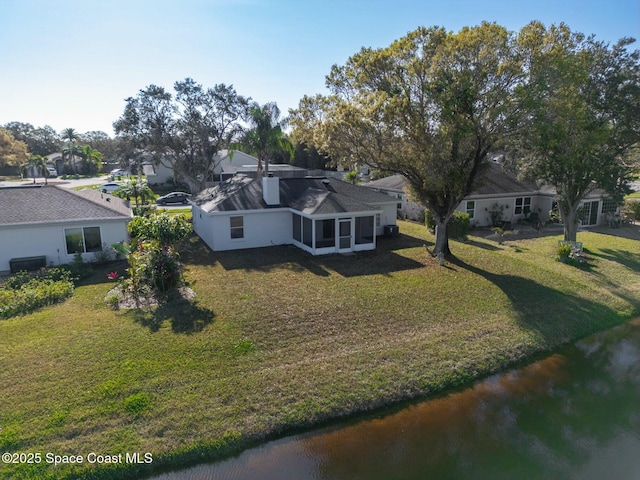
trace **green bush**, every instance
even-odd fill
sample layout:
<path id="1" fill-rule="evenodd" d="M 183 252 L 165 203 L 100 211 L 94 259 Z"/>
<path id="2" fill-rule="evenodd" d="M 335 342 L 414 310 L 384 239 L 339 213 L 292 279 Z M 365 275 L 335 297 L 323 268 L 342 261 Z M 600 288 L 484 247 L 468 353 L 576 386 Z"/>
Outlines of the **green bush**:
<path id="1" fill-rule="evenodd" d="M 564 242 L 563 242 L 558 245 L 557 250 L 558 259 L 565 259 L 569 258 L 572 252 L 572 248 L 570 243 Z"/>
<path id="2" fill-rule="evenodd" d="M 167 294 L 181 283 L 182 277 L 182 268 L 175 245 L 187 237 L 192 230 L 192 226 L 183 215 L 169 215 L 165 213 L 142 217 L 135 217 L 128 223 L 128 229 L 132 240 L 131 244 L 113 245 L 117 251 L 126 255 L 130 266 L 128 270 L 129 277 L 123 284 L 124 289 L 130 291 L 136 299 L 153 291 L 163 294 Z"/>
<path id="3" fill-rule="evenodd" d="M 470 217 L 468 214 L 457 211 L 455 211 L 447 226 L 447 233 L 450 238 L 459 239 L 466 239 L 470 228 Z M 435 232 L 435 223 L 432 212 L 428 209 L 425 212 L 425 223 L 427 227 L 432 233 Z"/>
<path id="4" fill-rule="evenodd" d="M 28 313 L 42 307 L 60 302 L 72 295 L 74 287 L 69 272 L 61 268 L 44 269 L 39 273 L 34 275 L 24 272 L 20 272 L 9 279 L 0 290 L 0 320 Z"/>
<path id="5" fill-rule="evenodd" d="M 626 200 L 624 207 L 624 211 L 628 213 L 633 220 L 640 220 L 640 201 L 636 200 Z"/>

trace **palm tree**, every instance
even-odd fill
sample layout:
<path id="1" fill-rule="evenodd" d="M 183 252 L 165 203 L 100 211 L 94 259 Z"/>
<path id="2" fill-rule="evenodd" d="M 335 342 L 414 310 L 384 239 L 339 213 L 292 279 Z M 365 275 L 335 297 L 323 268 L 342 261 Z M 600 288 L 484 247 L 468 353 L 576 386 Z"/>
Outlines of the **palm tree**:
<path id="1" fill-rule="evenodd" d="M 74 169 L 75 173 L 77 173 L 77 168 L 73 161 L 73 156 L 80 153 L 80 149 L 77 147 L 76 142 L 80 140 L 80 136 L 76 130 L 72 128 L 67 128 L 61 131 L 61 139 L 67 143 L 67 147 L 63 151 L 63 159 L 66 155 L 69 163 Z"/>
<path id="2" fill-rule="evenodd" d="M 48 183 L 49 172 L 46 165 L 46 159 L 40 155 L 32 155 L 27 164 L 25 171 L 30 168 L 31 172 L 33 176 L 33 183 L 36 183 L 36 179 L 38 172 L 42 175 L 45 180 L 45 185 L 49 184 Z"/>
<path id="3" fill-rule="evenodd" d="M 146 204 L 148 200 L 154 199 L 154 194 L 153 192 L 146 182 L 134 181 L 130 181 L 123 184 L 119 189 L 114 192 L 114 195 L 125 198 L 129 201 L 133 198 L 137 206 Z"/>
<path id="4" fill-rule="evenodd" d="M 102 167 L 102 163 L 103 155 L 97 150 L 86 144 L 81 150 L 81 155 L 87 165 L 89 175 L 92 175 L 98 172 Z"/>
<path id="5" fill-rule="evenodd" d="M 261 173 L 263 164 L 264 164 L 264 175 L 268 177 L 269 169 L 269 161 L 273 158 L 275 154 L 284 152 L 288 154 L 289 158 L 293 158 L 294 148 L 290 141 L 284 136 L 284 130 L 288 124 L 288 118 L 280 120 L 280 110 L 275 102 L 271 102 L 267 103 L 262 106 L 254 102 L 249 108 L 249 114 L 248 121 L 251 126 L 249 130 L 245 131 L 238 144 L 249 153 L 256 155 L 258 159 L 258 172 Z"/>

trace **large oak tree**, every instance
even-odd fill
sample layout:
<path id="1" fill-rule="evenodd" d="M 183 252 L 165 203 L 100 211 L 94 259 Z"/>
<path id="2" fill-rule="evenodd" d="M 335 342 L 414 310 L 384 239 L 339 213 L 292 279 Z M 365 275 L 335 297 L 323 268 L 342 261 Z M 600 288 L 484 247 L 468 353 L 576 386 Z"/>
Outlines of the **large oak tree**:
<path id="1" fill-rule="evenodd" d="M 519 91 L 528 115 L 521 121 L 516 154 L 516 162 L 520 170 L 532 178 L 544 181 L 556 188 L 560 213 L 564 224 L 564 238 L 568 241 L 576 241 L 580 203 L 593 189 L 602 188 L 615 198 L 624 192 L 632 167 L 632 150 L 640 141 L 640 52 L 627 49 L 633 40 L 624 38 L 612 46 L 572 31 L 564 24 L 547 28 L 539 22 L 533 22 L 521 30 L 518 39 L 518 46 L 521 50 L 524 70 L 527 74 L 527 83 Z"/>
<path id="2" fill-rule="evenodd" d="M 344 163 L 363 162 L 386 171 L 400 173 L 406 178 L 414 199 L 432 211 L 436 226 L 436 242 L 434 253 L 450 254 L 446 227 L 458 205 L 476 186 L 488 153 L 497 146 L 519 113 L 514 101 L 514 90 L 521 81 L 522 71 L 513 47 L 514 35 L 496 24 L 484 23 L 479 26 L 463 29 L 456 33 L 448 32 L 441 28 L 419 28 L 385 48 L 377 49 L 364 48 L 341 66 L 334 66 L 327 80 L 331 96 L 303 99 L 298 110 L 292 112 L 294 126 L 303 126 L 314 131 L 314 143 L 338 161 Z"/>
<path id="3" fill-rule="evenodd" d="M 229 145 L 233 137 L 241 132 L 239 121 L 246 114 L 249 100 L 237 94 L 233 87 L 219 84 L 211 88 L 206 88 L 189 78 L 174 84 L 175 96 L 160 86 L 151 85 L 140 91 L 136 97 L 127 98 L 124 113 L 114 124 L 116 135 L 137 149 L 151 154 L 156 162 L 172 167 L 177 176 L 185 182 L 193 193 L 202 190 L 211 176 L 218 160 L 216 155 L 219 150 Z"/>

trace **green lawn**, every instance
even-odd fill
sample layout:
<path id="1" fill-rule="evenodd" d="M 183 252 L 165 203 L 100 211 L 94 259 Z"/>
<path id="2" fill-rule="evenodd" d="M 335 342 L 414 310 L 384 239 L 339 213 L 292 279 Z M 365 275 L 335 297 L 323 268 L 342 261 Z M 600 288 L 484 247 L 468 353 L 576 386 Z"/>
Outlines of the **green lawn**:
<path id="1" fill-rule="evenodd" d="M 0 463 L 0 478 L 84 478 L 120 478 L 137 474 L 146 466 L 114 465 L 51 466 L 44 461 L 44 454 L 75 455 L 151 452 L 154 467 L 219 457 L 247 445 L 295 429 L 414 398 L 426 397 L 504 368 L 566 342 L 619 323 L 638 314 L 640 303 L 638 242 L 596 233 L 579 233 L 588 263 L 579 269 L 553 260 L 559 236 L 499 244 L 477 237 L 451 245 L 459 260 L 442 268 L 424 248 L 433 244 L 433 237 L 418 225 L 400 222 L 400 237 L 380 239 L 377 252 L 348 256 L 313 257 L 293 247 L 275 247 L 250 251 L 213 253 L 193 239 L 182 253 L 188 280 L 198 296 L 196 305 L 176 301 L 153 312 L 111 311 L 102 300 L 111 286 L 105 275 L 113 266 L 99 272 L 66 302 L 23 317 L 0 321 L 0 452 L 43 452 L 41 464 L 14 466 Z"/>

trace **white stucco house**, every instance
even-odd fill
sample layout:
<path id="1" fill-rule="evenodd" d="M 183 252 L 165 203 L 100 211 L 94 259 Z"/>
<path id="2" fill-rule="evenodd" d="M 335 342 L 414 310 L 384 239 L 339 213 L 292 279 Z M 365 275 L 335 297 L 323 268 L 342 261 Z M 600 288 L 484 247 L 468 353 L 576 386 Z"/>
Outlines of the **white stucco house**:
<path id="1" fill-rule="evenodd" d="M 128 239 L 127 224 L 132 217 L 132 213 L 127 203 L 119 198 L 90 189 L 76 191 L 54 186 L 0 187 L 0 273 L 4 274 L 21 269 L 25 259 L 34 259 L 37 264 L 40 260 L 47 266 L 70 263 L 79 252 L 86 261 L 93 260 L 96 253 L 111 245 Z"/>
<path id="2" fill-rule="evenodd" d="M 211 172 L 212 177 L 225 173 L 228 177 L 233 175 L 243 168 L 249 168 L 258 164 L 258 159 L 250 155 L 238 150 L 232 151 L 226 149 L 218 151 L 214 159 L 214 166 Z M 174 180 L 174 171 L 172 161 L 168 158 L 164 158 L 159 161 L 152 161 L 150 156 L 142 163 L 142 170 L 146 177 L 147 181 L 150 185 L 161 184 Z"/>
<path id="3" fill-rule="evenodd" d="M 555 200 L 555 189 L 548 187 L 539 187 L 535 183 L 518 180 L 515 176 L 504 170 L 500 162 L 489 160 L 479 186 L 458 205 L 457 210 L 469 214 L 471 225 L 475 227 L 486 227 L 507 222 L 513 225 L 526 220 L 534 213 L 541 221 L 547 221 Z M 365 184 L 370 188 L 398 199 L 398 210 L 400 215 L 415 220 L 425 208 L 410 201 L 404 189 L 407 181 L 400 175 L 394 175 Z M 592 226 L 606 223 L 606 213 L 615 211 L 617 206 L 602 190 L 596 189 L 581 202 L 581 226 Z"/>
<path id="4" fill-rule="evenodd" d="M 219 251 L 282 245 L 294 245 L 314 255 L 353 252 L 376 249 L 376 236 L 397 233 L 396 214 L 396 201 L 386 195 L 333 178 L 317 177 L 294 178 L 262 177 L 256 179 L 241 175 L 237 175 L 199 193 L 193 200 L 193 229 L 213 251 Z"/>

